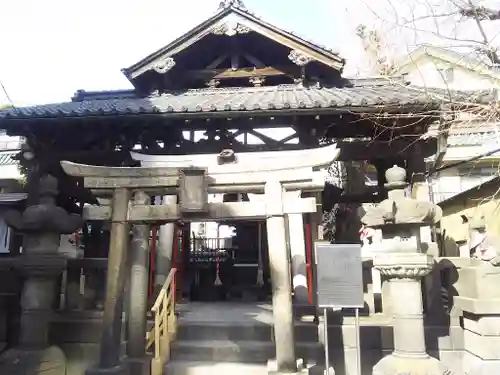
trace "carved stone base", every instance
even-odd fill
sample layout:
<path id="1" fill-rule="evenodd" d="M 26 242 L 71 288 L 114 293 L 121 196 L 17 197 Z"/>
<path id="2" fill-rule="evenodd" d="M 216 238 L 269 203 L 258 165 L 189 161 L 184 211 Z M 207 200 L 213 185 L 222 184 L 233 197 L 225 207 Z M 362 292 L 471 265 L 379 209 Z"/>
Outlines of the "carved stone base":
<path id="1" fill-rule="evenodd" d="M 44 349 L 26 349 L 12 348 L 0 356 L 0 374 L 19 375 L 66 375 L 66 359 L 65 355 L 61 349 L 55 346 Z"/>
<path id="2" fill-rule="evenodd" d="M 429 356 L 417 358 L 402 357 L 392 354 L 385 357 L 376 364 L 373 368 L 372 375 L 398 375 L 402 374 L 407 375 L 453 375 L 453 372 L 447 368 L 437 359 Z"/>

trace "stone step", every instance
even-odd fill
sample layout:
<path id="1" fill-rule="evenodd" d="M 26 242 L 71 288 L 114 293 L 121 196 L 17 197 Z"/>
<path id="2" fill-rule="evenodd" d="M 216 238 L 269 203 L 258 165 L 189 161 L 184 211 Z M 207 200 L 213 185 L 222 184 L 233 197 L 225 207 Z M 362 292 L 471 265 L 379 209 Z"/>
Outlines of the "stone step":
<path id="1" fill-rule="evenodd" d="M 174 361 L 167 362 L 164 373 L 170 375 L 254 375 L 269 375 L 269 368 L 267 364 L 243 363 L 219 362 L 189 361 Z M 324 366 L 322 365 L 310 364 L 306 366 L 306 372 L 301 372 L 310 375 L 325 375 Z M 371 375 L 371 370 L 365 374 L 367 375 Z"/>
<path id="2" fill-rule="evenodd" d="M 273 342 L 253 341 L 212 340 L 198 341 L 184 341 L 178 340 L 172 343 L 171 352 L 171 360 L 182 361 L 232 362 L 247 363 L 257 363 L 266 364 L 268 360 L 275 358 L 275 346 Z M 318 343 L 299 343 L 296 345 L 297 357 L 316 363 L 322 358 L 322 346 Z"/>
<path id="3" fill-rule="evenodd" d="M 267 364 L 243 363 L 217 362 L 187 361 L 180 361 L 174 360 L 167 363 L 165 370 L 165 374 L 172 375 L 253 375 L 267 375 Z"/>
<path id="4" fill-rule="evenodd" d="M 272 326 L 267 324 L 261 323 L 234 322 L 228 323 L 198 323 L 192 322 L 188 323 L 180 322 L 178 326 L 177 336 L 178 340 L 192 341 L 215 340 L 250 341 L 254 341 L 271 342 L 273 338 Z M 313 323 L 304 323 L 298 322 L 295 327 L 295 339 L 300 342 L 318 342 L 318 326 Z"/>

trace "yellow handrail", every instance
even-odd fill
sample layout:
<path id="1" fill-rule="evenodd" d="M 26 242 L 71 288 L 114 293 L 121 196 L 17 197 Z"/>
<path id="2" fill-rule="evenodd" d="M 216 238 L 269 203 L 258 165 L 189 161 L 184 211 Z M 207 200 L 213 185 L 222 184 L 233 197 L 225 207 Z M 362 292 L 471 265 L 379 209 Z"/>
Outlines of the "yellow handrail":
<path id="1" fill-rule="evenodd" d="M 163 368 L 170 356 L 170 343 L 174 340 L 176 332 L 175 297 L 175 276 L 177 271 L 174 267 L 170 272 L 162 287 L 154 304 L 150 311 L 151 311 L 154 317 L 154 325 L 150 332 L 147 333 L 146 340 L 146 351 L 149 351 L 154 345 L 154 356 L 152 360 L 151 375 L 161 375 L 163 372 Z"/>

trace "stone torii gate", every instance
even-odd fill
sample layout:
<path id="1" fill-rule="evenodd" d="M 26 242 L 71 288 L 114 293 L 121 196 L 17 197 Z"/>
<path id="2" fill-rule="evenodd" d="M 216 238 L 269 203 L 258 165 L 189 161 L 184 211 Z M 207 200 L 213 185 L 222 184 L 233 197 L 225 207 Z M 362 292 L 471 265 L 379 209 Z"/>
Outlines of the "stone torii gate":
<path id="1" fill-rule="evenodd" d="M 291 276 L 285 226 L 285 216 L 318 212 L 315 197 L 301 198 L 297 193 L 288 195 L 288 191 L 318 192 L 324 188 L 325 172 L 313 170 L 326 164 L 325 157 L 331 162 L 339 155 L 334 145 L 316 150 L 307 150 L 308 157 L 301 151 L 265 153 L 272 159 L 272 163 L 259 163 L 243 156 L 241 165 L 239 156 L 229 152 L 219 154 L 217 163 L 202 168 L 198 166 L 176 167 L 106 167 L 83 165 L 65 161 L 61 162 L 62 169 L 70 176 L 83 177 L 85 187 L 90 188 L 96 196 L 112 198 L 110 205 L 84 207 L 84 219 L 111 221 L 111 229 L 101 347 L 98 364 L 88 374 L 120 374 L 127 370 L 119 361 L 123 296 L 127 273 L 130 225 L 140 226 L 171 223 L 181 220 L 201 220 L 205 221 L 265 219 L 267 223 L 269 258 L 271 274 L 277 372 L 297 372 L 297 361 L 295 350 Z M 144 254 L 144 246 L 132 246 L 132 268 L 142 268 L 145 272 L 132 272 L 129 289 L 134 303 L 128 314 L 129 324 L 128 358 L 140 360 L 144 357 L 144 345 L 146 334 L 147 258 Z M 265 199 L 261 202 L 208 203 L 208 193 L 249 193 L 264 193 Z M 178 202 L 162 205 L 151 205 L 148 197 L 154 196 L 178 195 Z M 147 236 L 149 231 L 135 230 L 134 236 Z"/>
<path id="2" fill-rule="evenodd" d="M 213 173 L 223 172 L 228 173 L 246 173 L 253 172 L 257 169 L 262 172 L 289 168 L 293 170 L 301 168 L 327 169 L 341 152 L 335 143 L 321 148 L 290 151 L 248 152 L 234 154 L 230 149 L 217 154 L 163 155 L 152 155 L 135 152 L 131 152 L 131 157 L 145 167 L 165 167 L 186 168 L 193 165 L 199 167 L 206 168 Z M 288 215 L 287 220 L 292 267 L 292 276 L 294 299 L 298 305 L 308 304 L 308 290 L 306 270 L 306 247 L 304 233 L 304 219 L 301 213 Z M 157 249 L 155 283 L 158 287 L 162 285 L 170 271 L 173 247 L 174 229 L 174 223 L 162 225 L 159 229 L 159 245 Z M 304 192 L 316 197 L 317 214 L 311 215 L 311 223 L 314 233 L 321 232 L 318 227 L 322 220 L 322 212 L 320 195 L 314 193 L 308 187 Z M 164 204 L 172 204 L 177 202 L 175 194 L 161 197 Z M 245 186 L 242 192 L 251 193 L 262 193 L 262 186 L 255 191 L 249 186 Z M 298 189 L 289 193 L 299 197 L 302 192 Z M 212 192 L 224 192 L 220 187 Z"/>

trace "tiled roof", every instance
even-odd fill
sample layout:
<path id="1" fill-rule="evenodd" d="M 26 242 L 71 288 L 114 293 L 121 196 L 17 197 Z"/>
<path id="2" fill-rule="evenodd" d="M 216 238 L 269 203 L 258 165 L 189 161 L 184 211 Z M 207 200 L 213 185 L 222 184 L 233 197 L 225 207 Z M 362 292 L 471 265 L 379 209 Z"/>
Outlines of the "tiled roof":
<path id="1" fill-rule="evenodd" d="M 436 105 L 439 101 L 430 97 L 426 91 L 399 84 L 376 84 L 372 81 L 361 80 L 348 86 L 324 88 L 309 88 L 293 85 L 286 85 L 271 87 L 251 87 L 208 89 L 200 89 L 166 93 L 143 98 L 115 98 L 96 99 L 23 107 L 0 111 L 0 121 L 9 118 L 41 118 L 80 117 L 100 115 L 114 115 L 168 113 L 176 114 L 222 112 L 250 112 L 266 110 L 277 111 L 317 109 L 321 113 L 331 109 L 362 110 L 368 107 L 383 106 L 395 107 L 409 105 Z"/>
<path id="2" fill-rule="evenodd" d="M 18 152 L 0 152 L 0 166 L 9 165 L 13 165 L 17 164 L 17 161 L 12 158 L 12 157 L 16 156 Z"/>

